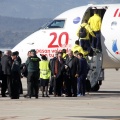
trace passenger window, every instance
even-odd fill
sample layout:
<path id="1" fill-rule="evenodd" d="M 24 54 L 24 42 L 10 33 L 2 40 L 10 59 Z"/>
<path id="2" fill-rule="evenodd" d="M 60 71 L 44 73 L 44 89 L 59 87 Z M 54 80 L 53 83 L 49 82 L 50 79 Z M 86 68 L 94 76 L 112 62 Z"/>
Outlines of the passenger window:
<path id="1" fill-rule="evenodd" d="M 64 28 L 65 20 L 55 20 L 51 22 L 46 28 L 46 29 L 51 28 Z"/>

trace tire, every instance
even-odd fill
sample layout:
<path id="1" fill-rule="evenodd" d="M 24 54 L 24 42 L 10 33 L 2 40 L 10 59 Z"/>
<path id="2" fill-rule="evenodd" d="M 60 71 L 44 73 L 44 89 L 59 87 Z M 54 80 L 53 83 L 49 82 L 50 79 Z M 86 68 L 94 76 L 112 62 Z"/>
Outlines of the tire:
<path id="1" fill-rule="evenodd" d="M 92 88 L 90 89 L 94 92 L 96 92 L 100 89 L 100 85 L 98 83 Z"/>

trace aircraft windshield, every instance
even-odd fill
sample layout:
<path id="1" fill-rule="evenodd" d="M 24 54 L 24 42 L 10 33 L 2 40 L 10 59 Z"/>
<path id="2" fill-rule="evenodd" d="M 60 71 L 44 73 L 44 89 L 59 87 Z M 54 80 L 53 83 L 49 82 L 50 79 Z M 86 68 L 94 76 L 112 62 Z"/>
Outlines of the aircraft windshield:
<path id="1" fill-rule="evenodd" d="M 55 20 L 51 22 L 46 28 L 46 29 L 53 28 L 64 28 L 65 20 Z"/>
<path id="2" fill-rule="evenodd" d="M 53 20 L 51 21 L 49 21 L 41 26 L 39 29 L 46 29 L 47 27 Z"/>

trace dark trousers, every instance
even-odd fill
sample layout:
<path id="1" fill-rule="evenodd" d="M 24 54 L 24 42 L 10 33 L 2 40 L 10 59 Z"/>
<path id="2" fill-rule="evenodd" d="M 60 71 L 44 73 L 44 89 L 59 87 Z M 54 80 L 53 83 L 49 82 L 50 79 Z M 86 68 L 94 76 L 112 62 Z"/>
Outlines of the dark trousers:
<path id="1" fill-rule="evenodd" d="M 27 78 L 28 82 L 28 96 L 30 96 L 31 97 L 33 92 L 32 92 L 34 88 L 35 92 L 35 97 L 39 96 L 38 95 L 38 84 L 39 86 L 38 82 L 39 76 L 39 72 L 28 72 L 28 80 Z"/>
<path id="2" fill-rule="evenodd" d="M 80 44 L 83 49 L 83 50 L 88 51 L 90 51 L 91 47 L 90 46 L 90 41 L 88 40 L 81 39 L 80 42 Z"/>
<path id="3" fill-rule="evenodd" d="M 19 90 L 19 94 L 23 94 L 23 89 L 21 79 L 19 76 L 19 85 L 20 89 Z"/>
<path id="4" fill-rule="evenodd" d="M 19 98 L 20 86 L 20 74 L 15 72 L 16 73 L 13 73 L 11 80 L 11 98 L 14 99 L 18 99 Z"/>
<path id="5" fill-rule="evenodd" d="M 77 78 L 77 94 L 80 94 L 80 78 L 81 77 Z"/>
<path id="6" fill-rule="evenodd" d="M 8 88 L 9 96 L 11 96 L 11 75 L 3 75 L 2 84 L 1 88 L 1 92 L 2 96 L 5 96 L 6 91 Z"/>
<path id="7" fill-rule="evenodd" d="M 98 32 L 94 32 L 94 33 L 96 37 L 92 37 L 92 47 L 100 50 L 101 48 L 100 35 L 100 31 L 96 31 Z"/>
<path id="8" fill-rule="evenodd" d="M 49 94 L 52 94 L 54 87 L 53 88 L 54 84 L 54 77 L 51 77 L 50 81 Z"/>
<path id="9" fill-rule="evenodd" d="M 79 89 L 78 87 L 79 91 L 79 95 L 80 94 L 84 96 L 85 95 L 85 91 L 86 87 L 85 89 L 86 83 L 86 75 L 81 75 L 79 78 Z"/>
<path id="10" fill-rule="evenodd" d="M 73 93 L 73 96 L 77 96 L 77 78 L 75 77 L 70 77 L 69 79 L 69 76 L 66 80 L 66 91 L 68 96 L 71 97 Z"/>
<path id="11" fill-rule="evenodd" d="M 62 76 L 58 76 L 60 77 L 54 78 L 54 95 L 56 95 L 61 96 L 62 88 Z"/>
<path id="12" fill-rule="evenodd" d="M 29 87 L 28 89 L 29 85 L 28 87 L 29 82 L 28 77 L 27 75 L 27 94 L 28 96 Z M 31 94 L 33 95 L 31 96 L 35 96 L 35 91 L 33 87 L 32 92 Z M 40 87 L 40 80 L 38 80 L 38 91 Z"/>

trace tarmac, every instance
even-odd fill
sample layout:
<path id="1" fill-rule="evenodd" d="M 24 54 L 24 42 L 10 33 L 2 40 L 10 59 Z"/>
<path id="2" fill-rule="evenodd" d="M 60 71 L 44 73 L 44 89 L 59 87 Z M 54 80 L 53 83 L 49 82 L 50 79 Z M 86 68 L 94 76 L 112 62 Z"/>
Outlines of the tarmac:
<path id="1" fill-rule="evenodd" d="M 76 97 L 78 98 L 72 97 L 55 97 L 51 96 L 48 98 L 42 98 L 40 93 L 39 95 L 39 99 L 35 99 L 34 97 L 30 99 L 27 99 L 22 96 L 24 95 L 21 95 L 20 99 L 16 100 L 10 99 L 9 97 L 3 98 L 0 95 L 0 120 L 120 120 L 120 71 L 110 70 L 105 70 L 105 79 L 99 91 L 97 92 L 91 92 L 84 97 Z M 26 79 L 22 79 L 22 81 L 24 89 L 24 94 L 26 94 Z"/>

